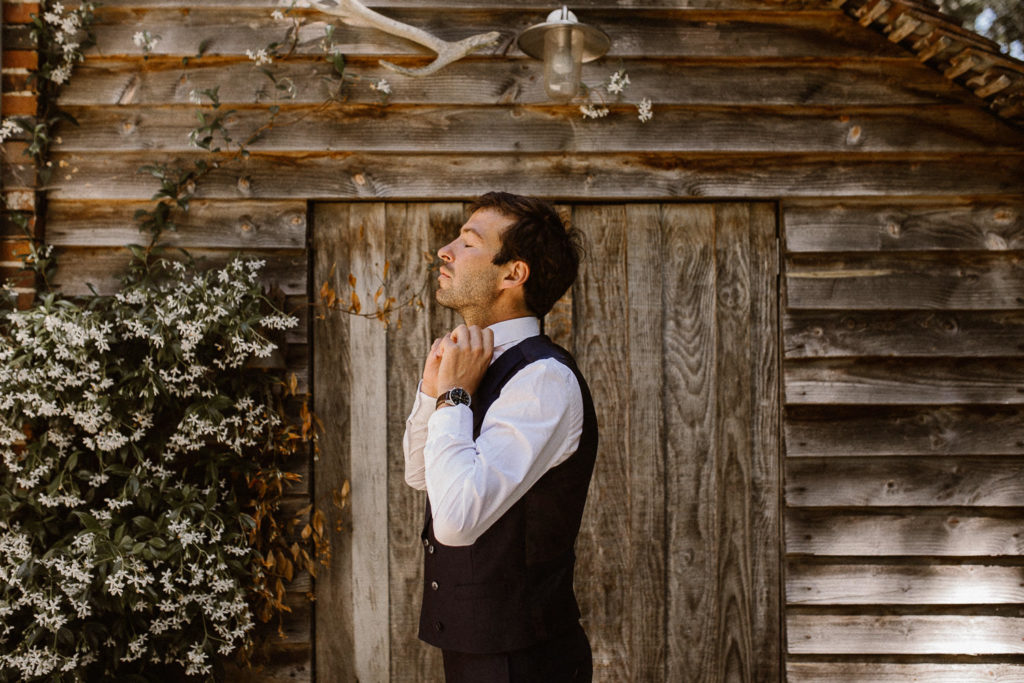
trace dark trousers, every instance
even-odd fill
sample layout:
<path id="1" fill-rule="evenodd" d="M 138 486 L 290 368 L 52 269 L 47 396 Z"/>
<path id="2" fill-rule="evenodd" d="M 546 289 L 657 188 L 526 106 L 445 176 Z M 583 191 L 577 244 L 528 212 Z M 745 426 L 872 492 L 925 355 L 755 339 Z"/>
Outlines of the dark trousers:
<path id="1" fill-rule="evenodd" d="M 542 641 L 522 650 L 504 653 L 488 654 L 472 654 L 443 650 L 445 683 L 590 683 L 592 679 L 592 655 L 589 641 L 579 623 L 565 634 L 549 640 Z"/>

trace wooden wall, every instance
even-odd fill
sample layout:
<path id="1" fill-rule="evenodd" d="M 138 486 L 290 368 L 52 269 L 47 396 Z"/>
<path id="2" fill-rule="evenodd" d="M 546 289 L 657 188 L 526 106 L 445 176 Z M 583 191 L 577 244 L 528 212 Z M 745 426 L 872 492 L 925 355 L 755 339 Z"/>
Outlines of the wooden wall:
<path id="1" fill-rule="evenodd" d="M 547 331 L 575 354 L 592 390 L 600 427 L 599 453 L 577 548 L 576 585 L 598 681 L 777 680 L 780 675 L 781 603 L 776 222 L 775 205 L 763 203 L 605 204 L 565 207 L 572 223 L 585 234 L 589 257 L 576 284 L 546 321 Z M 416 639 L 422 588 L 424 494 L 405 485 L 401 440 L 430 341 L 453 327 L 453 314 L 428 299 L 426 310 L 405 314 L 402 325 L 386 328 L 375 320 L 336 314 L 317 320 L 314 330 L 317 387 L 317 412 L 328 426 L 316 475 L 316 499 L 328 508 L 345 479 L 353 481 L 351 514 L 341 517 L 343 532 L 335 535 L 336 560 L 318 579 L 316 666 L 331 680 L 441 681 L 439 652 Z M 356 274 L 360 299 L 370 301 L 385 260 L 413 276 L 400 284 L 417 288 L 432 276 L 420 252 L 455 236 L 466 215 L 459 203 L 318 203 L 315 212 L 316 279 L 344 288 L 350 271 Z"/>
<path id="2" fill-rule="evenodd" d="M 793 681 L 1021 679 L 1021 568 L 1022 346 L 1024 134 L 984 110 L 974 96 L 842 12 L 760 0 L 580 0 L 572 9 L 614 37 L 609 57 L 585 68 L 585 80 L 596 83 L 621 66 L 631 74 L 630 99 L 652 98 L 655 118 L 642 126 L 630 105 L 616 105 L 608 118 L 584 122 L 574 107 L 549 104 L 539 83 L 540 67 L 513 47 L 516 34 L 552 8 L 531 2 L 381 0 L 371 4 L 390 15 L 451 38 L 497 29 L 503 42 L 421 81 L 392 75 L 375 64 L 382 55 L 409 64 L 425 64 L 421 49 L 372 30 L 339 27 L 335 35 L 353 73 L 390 80 L 395 93 L 385 108 L 365 88 L 326 108 L 320 106 L 330 69 L 316 55 L 323 24 L 307 27 L 297 56 L 280 70 L 300 86 L 295 100 L 275 101 L 262 93 L 269 83 L 243 53 L 281 38 L 284 26 L 270 18 L 274 0 L 108 0 L 98 11 L 97 44 L 61 99 L 82 125 L 62 129 L 47 197 L 46 236 L 63 254 L 62 282 L 70 291 L 85 292 L 88 281 L 109 292 L 126 257 L 121 244 L 138 239 L 130 216 L 158 189 L 141 164 L 200 157 L 186 142 L 195 117 L 188 93 L 221 83 L 220 99 L 238 112 L 231 125 L 242 134 L 274 104 L 296 123 L 272 129 L 245 161 L 223 165 L 201 184 L 192 212 L 172 241 L 214 261 L 239 250 L 268 259 L 269 272 L 298 311 L 310 289 L 309 262 L 326 257 L 310 247 L 310 201 L 463 200 L 496 187 L 572 203 L 711 199 L 777 201 L 783 242 L 780 346 L 784 355 L 784 669 Z M 313 663 L 309 609 L 299 590 L 288 642 L 263 680 L 310 680 Z M 307 336 L 293 335 L 290 362 L 308 387 Z M 160 40 L 145 61 L 131 36 L 145 29 Z M 27 49 L 25 30 L 4 28 L 4 49 Z M 339 380 L 314 376 L 316 388 Z M 711 675 L 695 669 L 687 681 Z"/>
<path id="3" fill-rule="evenodd" d="M 1024 290 L 1024 205 L 1018 200 L 890 200 L 787 202 L 783 210 L 786 252 L 786 289 L 784 322 L 786 554 L 788 676 L 791 681 L 925 680 L 930 681 L 1021 680 L 1024 624 L 1024 543 L 1021 507 L 1024 502 Z"/>

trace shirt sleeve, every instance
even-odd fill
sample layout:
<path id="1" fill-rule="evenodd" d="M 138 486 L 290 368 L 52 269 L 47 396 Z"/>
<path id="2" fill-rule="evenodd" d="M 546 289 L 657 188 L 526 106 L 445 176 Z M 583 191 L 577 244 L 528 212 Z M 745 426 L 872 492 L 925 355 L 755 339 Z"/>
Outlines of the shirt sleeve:
<path id="1" fill-rule="evenodd" d="M 424 446 L 427 438 L 428 420 L 435 410 L 435 399 L 423 393 L 418 387 L 414 404 L 406 423 L 406 427 L 403 439 L 403 451 L 405 459 L 405 481 L 411 487 L 422 491 L 426 488 L 424 460 Z"/>
<path id="2" fill-rule="evenodd" d="M 527 365 L 505 384 L 499 396 L 489 407 L 477 439 L 473 441 L 473 413 L 467 406 L 447 407 L 434 411 L 427 421 L 427 435 L 423 451 L 426 490 L 432 507 L 434 532 L 439 542 L 453 546 L 470 545 L 509 509 L 547 470 L 563 461 L 576 451 L 582 430 L 582 397 L 577 379 L 568 367 L 553 359 L 544 359 Z"/>

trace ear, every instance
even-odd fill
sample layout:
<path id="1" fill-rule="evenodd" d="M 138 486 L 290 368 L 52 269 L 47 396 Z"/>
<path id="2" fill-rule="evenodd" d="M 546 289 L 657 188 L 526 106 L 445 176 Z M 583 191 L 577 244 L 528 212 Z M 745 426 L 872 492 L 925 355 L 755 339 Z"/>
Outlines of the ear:
<path id="1" fill-rule="evenodd" d="M 506 264 L 506 269 L 505 274 L 499 285 L 499 289 L 509 289 L 523 286 L 529 277 L 529 265 L 524 261 L 518 260 L 514 260 Z"/>

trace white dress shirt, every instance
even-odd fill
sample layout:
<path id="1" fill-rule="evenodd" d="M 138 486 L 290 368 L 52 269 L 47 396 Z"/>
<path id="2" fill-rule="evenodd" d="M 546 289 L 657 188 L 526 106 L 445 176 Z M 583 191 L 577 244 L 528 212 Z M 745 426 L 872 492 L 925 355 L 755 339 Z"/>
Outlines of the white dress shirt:
<path id="1" fill-rule="evenodd" d="M 485 414 L 478 439 L 473 440 L 473 415 L 470 407 L 459 405 L 435 410 L 435 399 L 418 390 L 403 439 L 406 482 L 415 489 L 426 489 L 432 510 L 434 534 L 439 542 L 452 546 L 470 545 L 495 522 L 551 468 L 567 459 L 578 447 L 583 421 L 583 407 L 580 386 L 573 372 L 561 362 L 550 358 L 533 361 L 510 378 Z M 540 332 L 539 320 L 533 316 L 499 322 L 489 327 L 494 333 L 493 363 L 503 352 Z"/>

